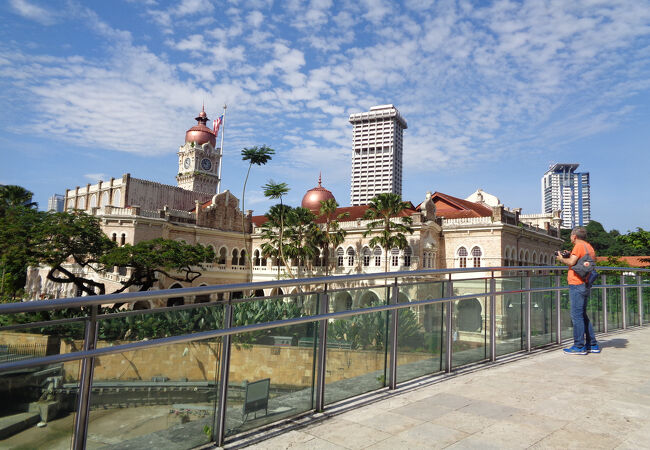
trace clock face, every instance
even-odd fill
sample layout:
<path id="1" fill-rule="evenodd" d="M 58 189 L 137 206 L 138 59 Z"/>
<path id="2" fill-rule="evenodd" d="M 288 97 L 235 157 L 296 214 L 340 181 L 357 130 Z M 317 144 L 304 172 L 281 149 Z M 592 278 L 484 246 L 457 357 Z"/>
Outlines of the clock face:
<path id="1" fill-rule="evenodd" d="M 201 164 L 201 168 L 206 171 L 208 171 L 211 169 L 212 165 L 211 161 L 210 160 L 206 158 L 207 159 L 202 159 Z"/>
<path id="2" fill-rule="evenodd" d="M 185 169 L 189 169 L 191 164 L 191 162 L 190 158 L 186 158 L 184 161 L 184 167 Z"/>

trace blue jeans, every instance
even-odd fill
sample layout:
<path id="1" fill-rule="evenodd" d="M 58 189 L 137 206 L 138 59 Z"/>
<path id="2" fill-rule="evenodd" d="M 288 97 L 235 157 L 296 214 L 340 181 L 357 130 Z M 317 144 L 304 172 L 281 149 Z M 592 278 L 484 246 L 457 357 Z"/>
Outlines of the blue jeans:
<path id="1" fill-rule="evenodd" d="M 595 345 L 597 342 L 595 337 L 593 328 L 587 315 L 587 305 L 590 294 L 590 290 L 584 283 L 579 285 L 569 285 L 569 292 L 571 307 L 571 317 L 573 326 L 574 346 L 581 347 Z"/>

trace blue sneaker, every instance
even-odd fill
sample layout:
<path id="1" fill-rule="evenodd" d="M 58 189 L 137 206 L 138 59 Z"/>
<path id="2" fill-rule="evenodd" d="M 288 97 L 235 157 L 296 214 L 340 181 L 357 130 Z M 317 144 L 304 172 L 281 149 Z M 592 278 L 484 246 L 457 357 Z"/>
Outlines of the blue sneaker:
<path id="1" fill-rule="evenodd" d="M 589 348 L 589 352 L 592 353 L 600 353 L 601 351 L 601 347 L 596 343 L 597 344 L 592 344 Z"/>
<path id="2" fill-rule="evenodd" d="M 578 347 L 574 345 L 573 347 L 563 349 L 564 353 L 570 355 L 587 355 L 587 352 L 586 347 Z"/>

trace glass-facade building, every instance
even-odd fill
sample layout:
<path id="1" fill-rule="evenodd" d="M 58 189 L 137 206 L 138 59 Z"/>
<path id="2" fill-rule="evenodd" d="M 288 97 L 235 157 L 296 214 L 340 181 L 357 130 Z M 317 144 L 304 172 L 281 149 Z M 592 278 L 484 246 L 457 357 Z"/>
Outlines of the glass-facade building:
<path id="1" fill-rule="evenodd" d="M 561 210 L 562 228 L 571 229 L 576 226 L 584 226 L 589 223 L 591 214 L 590 209 L 590 185 L 589 172 L 575 172 L 580 164 L 572 163 L 557 163 L 550 166 L 549 170 L 545 173 L 541 180 L 542 210 L 545 213 Z"/>

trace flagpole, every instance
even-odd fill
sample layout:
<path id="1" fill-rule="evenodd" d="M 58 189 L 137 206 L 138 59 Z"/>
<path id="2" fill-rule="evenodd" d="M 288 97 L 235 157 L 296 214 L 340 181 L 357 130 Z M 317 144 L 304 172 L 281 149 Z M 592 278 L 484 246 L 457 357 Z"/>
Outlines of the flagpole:
<path id="1" fill-rule="evenodd" d="M 221 178 L 223 159 L 223 148 L 225 129 L 225 124 L 227 104 L 224 104 L 223 109 L 223 117 L 221 125 L 221 136 L 220 153 L 219 164 L 218 175 L 217 194 L 221 193 L 220 192 L 221 184 Z"/>

